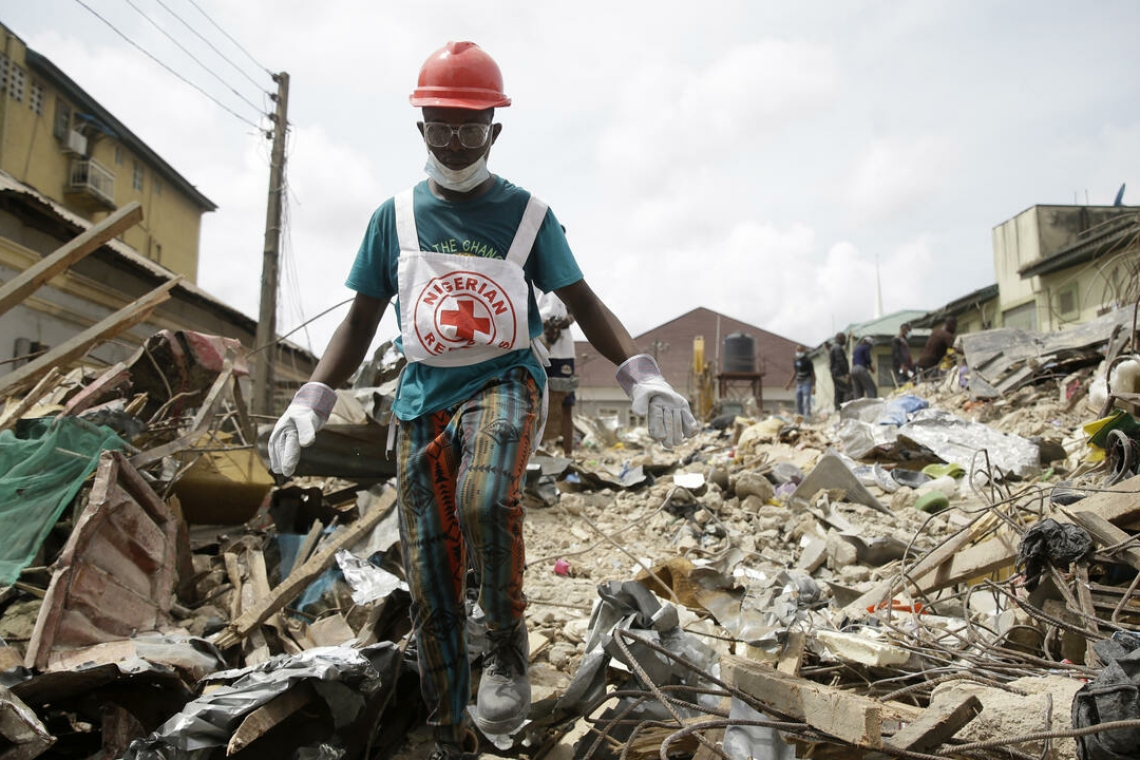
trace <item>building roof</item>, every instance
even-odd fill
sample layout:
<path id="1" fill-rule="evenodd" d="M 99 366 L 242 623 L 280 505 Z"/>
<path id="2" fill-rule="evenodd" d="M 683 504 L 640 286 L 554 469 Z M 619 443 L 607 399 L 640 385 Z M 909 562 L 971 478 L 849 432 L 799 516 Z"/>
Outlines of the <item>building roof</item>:
<path id="1" fill-rule="evenodd" d="M 213 211 L 219 208 L 106 109 L 47 58 L 29 48 L 25 51 L 27 66 L 66 95 L 82 112 L 77 115 L 101 131 L 113 137 L 149 164 L 160 176 L 187 196 L 204 211 Z"/>
<path id="2" fill-rule="evenodd" d="M 883 336 L 892 337 L 898 334 L 902 324 L 909 322 L 913 323 L 927 313 L 920 310 L 901 310 L 872 320 L 859 323 L 855 323 L 848 326 L 845 332 L 856 340 L 866 337 L 874 337 Z"/>
<path id="3" fill-rule="evenodd" d="M 0 171 L 0 196 L 16 196 L 44 212 L 61 220 L 64 224 L 80 233 L 92 227 L 92 223 L 27 185 L 20 182 L 6 172 Z M 174 289 L 183 292 L 188 299 L 197 302 L 232 323 L 256 334 L 257 321 L 231 306 L 217 299 L 186 279 L 182 279 Z M 161 281 L 167 281 L 176 276 L 174 272 L 140 254 L 133 248 L 117 238 L 112 238 L 101 246 L 101 250 L 108 251 L 122 263 Z M 311 352 L 289 341 L 281 340 L 282 346 L 292 352 L 311 357 Z"/>
<path id="4" fill-rule="evenodd" d="M 978 289 L 956 299 L 937 309 L 930 311 L 918 319 L 911 321 L 914 326 L 931 327 L 942 322 L 947 317 L 952 315 L 956 316 L 977 305 L 997 298 L 999 294 L 999 286 L 995 283 Z"/>

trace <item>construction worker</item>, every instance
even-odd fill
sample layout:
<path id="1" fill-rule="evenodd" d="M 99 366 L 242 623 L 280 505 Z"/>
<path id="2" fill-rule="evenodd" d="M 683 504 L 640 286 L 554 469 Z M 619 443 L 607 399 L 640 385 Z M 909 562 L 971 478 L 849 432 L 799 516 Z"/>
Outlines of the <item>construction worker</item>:
<path id="1" fill-rule="evenodd" d="M 572 457 L 574 438 L 573 407 L 576 403 L 575 390 L 578 385 L 578 378 L 575 374 L 575 352 L 574 341 L 569 329 L 574 320 L 555 293 L 544 293 L 538 302 L 544 330 L 542 340 L 549 353 L 549 364 L 547 368 L 549 401 L 548 405 L 549 417 L 545 432 L 545 441 L 552 441 L 561 437 L 561 448 L 565 457 Z"/>
<path id="2" fill-rule="evenodd" d="M 469 563 L 479 583 L 478 603 L 485 614 L 488 642 L 476 702 L 474 724 L 486 735 L 507 735 L 519 729 L 529 711 L 528 648 L 525 620 L 522 483 L 540 419 L 546 375 L 538 341 L 543 329 L 532 286 L 559 296 L 592 346 L 617 366 L 617 381 L 630 397 L 634 414 L 646 415 L 649 435 L 669 446 L 698 430 L 687 401 L 664 380 L 653 358 L 638 351 L 628 331 L 585 281 L 554 213 L 529 192 L 488 171 L 487 158 L 503 127 L 494 121 L 495 109 L 510 106 L 497 62 L 473 42 L 450 42 L 426 59 L 409 102 L 423 114 L 417 125 L 427 147 L 426 180 L 386 201 L 374 212 L 346 284 L 357 294 L 307 384 L 303 385 L 273 430 L 269 445 L 272 468 L 288 476 L 328 416 L 336 398 L 334 390 L 361 364 L 390 298 L 396 297 L 401 333 L 398 344 L 408 361 L 392 410 L 397 420 L 398 511 L 404 567 L 410 590 L 422 691 L 437 744 L 431 760 L 471 757 L 473 738 L 466 713 L 471 678 L 465 634 L 465 584 Z"/>
<path id="3" fill-rule="evenodd" d="M 946 318 L 942 327 L 934 329 L 928 339 L 922 352 L 917 360 L 916 365 L 924 380 L 930 380 L 940 378 L 944 370 L 940 366 L 947 353 L 952 351 L 956 337 L 957 322 L 956 317 L 952 316 Z"/>

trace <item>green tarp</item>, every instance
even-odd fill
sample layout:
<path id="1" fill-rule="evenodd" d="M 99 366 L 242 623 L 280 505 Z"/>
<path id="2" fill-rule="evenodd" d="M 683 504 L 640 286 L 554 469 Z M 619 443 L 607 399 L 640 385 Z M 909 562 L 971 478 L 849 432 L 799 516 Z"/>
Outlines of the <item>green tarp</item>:
<path id="1" fill-rule="evenodd" d="M 49 532 L 83 485 L 86 479 L 96 468 L 103 450 L 122 450 L 127 444 L 110 428 L 96 426 L 74 417 L 34 420 L 19 437 L 11 431 L 0 432 L 0 586 L 10 585 L 18 579 L 21 571 L 32 562 Z"/>

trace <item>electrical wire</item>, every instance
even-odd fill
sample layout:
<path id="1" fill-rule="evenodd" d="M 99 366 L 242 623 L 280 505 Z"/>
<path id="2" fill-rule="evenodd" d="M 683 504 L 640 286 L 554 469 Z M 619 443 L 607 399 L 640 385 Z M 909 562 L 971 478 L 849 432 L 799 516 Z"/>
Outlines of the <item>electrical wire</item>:
<path id="1" fill-rule="evenodd" d="M 198 58 L 152 18 L 148 15 L 131 0 L 123 0 L 133 9 L 162 34 L 203 69 L 240 99 L 256 111 L 260 108 L 247 98 Z"/>
<path id="2" fill-rule="evenodd" d="M 196 36 L 220 57 L 234 68 L 239 73 L 261 90 L 265 90 L 257 81 L 250 76 L 240 67 L 223 53 L 185 20 L 170 8 L 161 0 L 154 1 L 181 23 L 192 33 Z"/>
<path id="3" fill-rule="evenodd" d="M 126 35 L 108 20 L 88 5 L 82 0 L 74 0 L 110 28 L 124 40 L 171 74 L 206 97 L 216 105 L 239 120 L 259 131 L 263 131 L 262 127 L 239 114 L 187 79 L 152 54 Z"/>
<path id="4" fill-rule="evenodd" d="M 245 54 L 247 58 L 260 68 L 272 76 L 273 72 L 253 58 L 251 54 L 219 25 L 193 0 L 187 1 L 196 8 L 212 25 Z"/>

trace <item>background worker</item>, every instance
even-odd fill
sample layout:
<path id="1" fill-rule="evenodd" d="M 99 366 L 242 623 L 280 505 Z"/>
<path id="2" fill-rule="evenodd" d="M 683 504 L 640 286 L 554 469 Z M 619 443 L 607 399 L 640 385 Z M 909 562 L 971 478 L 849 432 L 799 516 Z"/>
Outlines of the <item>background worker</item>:
<path id="1" fill-rule="evenodd" d="M 939 374 L 938 367 L 948 350 L 952 348 L 955 342 L 957 322 L 955 317 L 951 316 L 946 318 L 943 326 L 932 331 L 917 362 L 917 366 L 924 379 L 935 377 Z"/>
<path id="2" fill-rule="evenodd" d="M 552 441 L 560 437 L 562 451 L 567 458 L 572 455 L 574 440 L 573 407 L 576 401 L 574 392 L 578 384 L 575 368 L 574 339 L 569 329 L 574 320 L 561 300 L 555 293 L 544 293 L 538 303 L 543 323 L 543 342 L 548 350 L 550 363 L 547 369 L 549 396 L 549 417 L 545 430 L 545 440 Z"/>
<path id="3" fill-rule="evenodd" d="M 892 376 L 897 386 L 901 386 L 911 381 L 914 375 L 914 363 L 910 348 L 908 337 L 912 329 L 910 323 L 903 323 L 900 327 L 899 334 L 892 339 Z"/>
<path id="4" fill-rule="evenodd" d="M 346 284 L 357 294 L 313 373 L 275 426 L 268 445 L 272 469 L 290 476 L 304 446 L 311 445 L 336 401 L 335 387 L 346 381 L 362 362 L 390 299 L 395 298 L 401 333 L 397 344 L 407 359 L 392 410 L 397 423 L 397 491 L 402 560 L 410 593 L 421 689 L 437 744 L 430 760 L 470 757 L 474 737 L 466 717 L 472 682 L 465 633 L 465 586 L 469 563 L 479 583 L 478 602 L 486 617 L 488 645 L 476 699 L 474 723 L 484 734 L 501 735 L 517 731 L 529 712 L 528 643 L 525 619 L 522 483 L 537 430 L 546 375 L 536 340 L 543 332 L 533 288 L 556 292 L 595 349 L 618 367 L 617 381 L 631 398 L 633 413 L 646 416 L 650 436 L 671 446 L 699 430 L 686 401 L 666 383 L 652 357 L 639 353 L 628 331 L 586 283 L 555 215 L 530 193 L 489 172 L 486 160 L 503 127 L 494 121 L 495 109 L 510 105 L 497 63 L 473 42 L 452 42 L 432 54 L 422 66 L 410 103 L 423 111 L 417 127 L 427 147 L 426 180 L 384 202 L 373 214 Z"/>
<path id="5" fill-rule="evenodd" d="M 815 381 L 814 364 L 808 355 L 806 347 L 802 345 L 796 345 L 793 366 L 794 372 L 793 376 L 785 386 L 785 390 L 789 389 L 794 382 L 796 389 L 795 393 L 796 413 L 804 419 L 810 419 L 811 415 L 812 397 L 815 387 Z"/>
<path id="6" fill-rule="evenodd" d="M 851 400 L 851 380 L 850 369 L 845 349 L 847 337 L 843 332 L 837 333 L 829 350 L 829 370 L 833 382 L 835 407 L 838 412 L 844 402 Z"/>
<path id="7" fill-rule="evenodd" d="M 853 352 L 851 374 L 854 398 L 877 398 L 877 387 L 873 378 L 874 367 L 871 353 L 872 347 L 872 337 L 864 336 L 858 343 Z"/>

